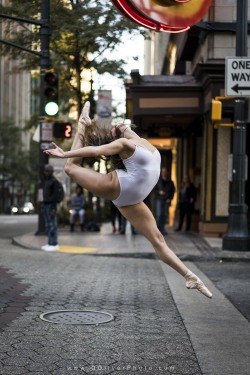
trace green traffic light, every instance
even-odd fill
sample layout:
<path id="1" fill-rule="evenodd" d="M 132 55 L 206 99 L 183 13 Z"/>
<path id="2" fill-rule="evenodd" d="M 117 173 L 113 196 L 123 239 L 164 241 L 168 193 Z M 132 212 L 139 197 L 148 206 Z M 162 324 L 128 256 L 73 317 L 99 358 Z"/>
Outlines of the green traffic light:
<path id="1" fill-rule="evenodd" d="M 52 116 L 52 117 L 57 115 L 59 111 L 58 100 L 58 74 L 52 69 L 45 71 L 43 84 L 44 88 L 43 90 L 44 100 L 44 114 L 48 116 Z"/>
<path id="2" fill-rule="evenodd" d="M 59 110 L 59 107 L 57 103 L 53 102 L 48 102 L 45 106 L 45 113 L 49 116 L 53 116 L 57 114 Z"/>

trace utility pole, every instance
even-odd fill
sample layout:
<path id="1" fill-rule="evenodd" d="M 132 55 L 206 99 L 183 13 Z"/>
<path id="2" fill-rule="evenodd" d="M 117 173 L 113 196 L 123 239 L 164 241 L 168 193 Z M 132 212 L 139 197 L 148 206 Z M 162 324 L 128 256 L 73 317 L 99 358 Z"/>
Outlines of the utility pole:
<path id="1" fill-rule="evenodd" d="M 248 228 L 247 216 L 248 208 L 245 202 L 245 197 L 246 165 L 246 101 L 244 97 L 242 97 L 235 100 L 235 116 L 233 132 L 233 155 L 232 178 L 230 189 L 229 217 L 228 222 L 228 230 L 223 239 L 223 250 L 242 251 L 250 251 L 250 238 Z M 248 0 L 237 0 L 237 11 L 236 34 L 236 56 L 241 57 L 247 57 L 248 21 Z"/>
<path id="2" fill-rule="evenodd" d="M 43 153 L 43 132 L 42 126 L 44 119 L 45 115 L 44 106 L 44 78 L 46 69 L 51 68 L 50 51 L 49 49 L 50 45 L 50 37 L 51 33 L 50 26 L 50 0 L 41 0 L 41 13 L 42 23 L 40 29 L 41 50 L 42 52 L 39 63 L 40 67 L 40 111 L 39 126 L 40 130 L 39 151 L 39 173 L 38 196 L 38 229 L 36 233 L 37 235 L 42 234 L 45 232 L 44 216 L 42 211 L 42 207 L 44 178 L 44 167 L 48 162 L 48 156 Z"/>

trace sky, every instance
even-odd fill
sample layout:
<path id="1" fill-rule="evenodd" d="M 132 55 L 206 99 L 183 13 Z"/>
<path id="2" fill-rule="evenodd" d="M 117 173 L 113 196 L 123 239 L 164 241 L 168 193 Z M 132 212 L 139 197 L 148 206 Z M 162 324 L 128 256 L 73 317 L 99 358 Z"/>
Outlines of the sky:
<path id="1" fill-rule="evenodd" d="M 142 75 L 143 74 L 144 54 L 144 39 L 141 35 L 131 38 L 130 40 L 130 36 L 124 40 L 122 44 L 117 47 L 116 51 L 112 52 L 111 56 L 113 60 L 114 58 L 127 60 L 127 64 L 124 66 L 124 70 L 128 73 L 126 78 L 130 78 L 130 74 L 131 70 L 138 69 Z M 124 81 L 114 77 L 108 74 L 103 75 L 98 77 L 97 75 L 93 77 L 94 81 L 93 87 L 97 94 L 98 89 L 108 90 L 112 90 L 112 96 L 113 106 L 117 107 L 121 115 L 125 114 L 126 110 L 125 102 L 126 94 L 124 85 Z M 136 62 L 133 58 L 135 57 L 139 59 Z"/>

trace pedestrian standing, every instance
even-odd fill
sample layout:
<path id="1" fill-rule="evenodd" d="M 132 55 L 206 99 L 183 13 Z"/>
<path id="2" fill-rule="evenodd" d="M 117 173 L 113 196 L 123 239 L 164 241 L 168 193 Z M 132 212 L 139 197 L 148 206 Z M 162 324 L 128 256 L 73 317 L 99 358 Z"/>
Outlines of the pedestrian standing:
<path id="1" fill-rule="evenodd" d="M 76 189 L 76 194 L 71 197 L 70 204 L 71 209 L 70 218 L 70 228 L 71 232 L 74 232 L 74 229 L 76 217 L 78 214 L 80 222 L 81 230 L 82 231 L 84 231 L 84 227 L 85 209 L 85 200 L 83 194 L 83 190 L 81 186 L 77 186 Z"/>
<path id="2" fill-rule="evenodd" d="M 120 234 L 126 234 L 127 220 L 126 218 L 122 216 L 122 224 L 120 232 Z M 131 229 L 131 234 L 133 235 L 137 234 L 136 233 L 135 229 L 132 224 L 130 225 Z"/>
<path id="3" fill-rule="evenodd" d="M 46 164 L 44 169 L 45 181 L 44 179 L 43 198 L 43 208 L 45 224 L 45 230 L 48 237 L 48 241 L 46 245 L 42 246 L 42 250 L 47 251 L 54 251 L 59 250 L 58 239 L 58 227 L 57 212 L 57 208 L 58 196 L 57 198 L 58 183 L 57 179 L 53 175 L 54 170 L 52 165 Z"/>
<path id="4" fill-rule="evenodd" d="M 189 176 L 185 175 L 182 182 L 179 194 L 179 201 L 178 205 L 179 211 L 179 224 L 175 231 L 180 231 L 182 228 L 185 217 L 186 217 L 186 231 L 189 231 L 191 226 L 192 216 L 196 199 L 196 189 L 192 182 L 190 180 Z"/>
<path id="5" fill-rule="evenodd" d="M 170 205 L 175 193 L 175 187 L 173 181 L 169 178 L 168 173 L 168 171 L 166 167 L 162 167 L 161 170 L 161 175 L 155 189 L 156 193 L 156 220 L 158 228 L 163 235 L 166 235 L 167 233 L 165 229 L 165 226 L 168 221 L 169 213 L 169 209 Z"/>
<path id="6" fill-rule="evenodd" d="M 113 233 L 118 232 L 120 232 L 122 228 L 122 216 L 120 212 L 116 206 L 114 205 L 112 201 L 110 203 L 111 216 L 111 220 L 112 228 Z M 116 218 L 118 221 L 118 227 L 116 224 Z"/>

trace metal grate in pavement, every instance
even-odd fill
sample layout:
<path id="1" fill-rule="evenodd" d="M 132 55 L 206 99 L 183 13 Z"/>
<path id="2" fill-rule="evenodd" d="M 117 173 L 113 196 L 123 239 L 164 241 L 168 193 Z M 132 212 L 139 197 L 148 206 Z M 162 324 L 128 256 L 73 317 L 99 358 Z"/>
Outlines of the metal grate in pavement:
<path id="1" fill-rule="evenodd" d="M 43 320 L 47 322 L 59 324 L 84 325 L 96 325 L 100 324 L 107 323 L 113 320 L 115 318 L 111 314 L 104 312 L 88 310 L 84 311 L 66 310 L 59 310 L 57 311 L 53 311 L 41 314 L 40 317 Z"/>

